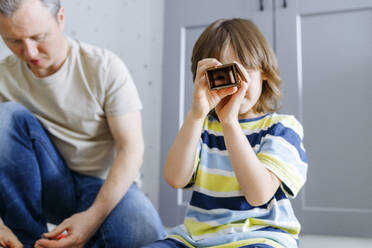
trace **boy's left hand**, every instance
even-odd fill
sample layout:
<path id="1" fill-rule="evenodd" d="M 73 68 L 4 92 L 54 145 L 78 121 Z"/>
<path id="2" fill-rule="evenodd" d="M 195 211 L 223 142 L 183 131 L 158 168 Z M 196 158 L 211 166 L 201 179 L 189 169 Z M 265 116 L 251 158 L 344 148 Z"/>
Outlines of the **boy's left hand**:
<path id="1" fill-rule="evenodd" d="M 240 85 L 236 93 L 233 94 L 222 99 L 219 104 L 215 107 L 216 112 L 221 123 L 232 123 L 237 121 L 239 113 L 240 107 L 246 95 L 246 93 L 249 87 L 250 81 L 251 80 L 249 75 L 247 71 L 242 65 L 237 62 L 234 62 L 238 64 L 239 68 L 242 72 L 247 80 L 248 81 L 241 81 Z"/>

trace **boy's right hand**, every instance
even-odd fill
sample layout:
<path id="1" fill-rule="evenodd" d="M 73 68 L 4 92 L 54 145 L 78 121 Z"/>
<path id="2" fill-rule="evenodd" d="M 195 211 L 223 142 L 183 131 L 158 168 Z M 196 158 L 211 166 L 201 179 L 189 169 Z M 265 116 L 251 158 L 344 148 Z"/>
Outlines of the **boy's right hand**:
<path id="1" fill-rule="evenodd" d="M 207 58 L 199 61 L 198 63 L 194 85 L 194 92 L 191 110 L 193 116 L 198 119 L 204 119 L 211 110 L 216 107 L 219 102 L 225 97 L 233 94 L 237 91 L 237 87 L 227 88 L 222 89 L 218 90 L 209 90 L 208 84 L 205 75 L 205 70 L 209 68 L 218 66 L 222 65 L 217 59 L 213 58 Z"/>
<path id="2" fill-rule="evenodd" d="M 22 248 L 23 246 L 18 239 L 13 233 L 10 229 L 3 224 L 0 224 L 0 247 L 9 248 Z"/>

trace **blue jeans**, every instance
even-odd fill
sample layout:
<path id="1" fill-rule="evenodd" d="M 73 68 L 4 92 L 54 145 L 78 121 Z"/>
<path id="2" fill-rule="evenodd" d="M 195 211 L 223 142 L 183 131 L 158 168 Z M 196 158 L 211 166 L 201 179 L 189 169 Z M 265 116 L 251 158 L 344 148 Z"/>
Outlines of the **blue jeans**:
<path id="1" fill-rule="evenodd" d="M 164 240 L 160 240 L 153 243 L 149 245 L 144 246 L 141 248 L 187 248 L 189 247 L 180 242 L 172 239 L 166 239 Z"/>
<path id="2" fill-rule="evenodd" d="M 66 167 L 65 163 L 52 143 L 38 120 L 24 107 L 16 103 L 7 102 L 0 104 L 0 215 L 3 221 L 15 234 L 25 247 L 33 247 L 34 242 L 39 239 L 41 234 L 47 231 L 46 222 L 58 224 L 75 213 L 83 211 L 90 207 L 104 181 L 99 178 L 84 175 L 73 172 Z M 87 244 L 86 247 L 139 247 L 165 237 L 165 232 L 158 214 L 146 196 L 133 184 L 128 191 Z"/>
<path id="3" fill-rule="evenodd" d="M 187 248 L 189 247 L 185 245 L 180 242 L 177 241 L 172 239 L 167 239 L 163 240 L 160 240 L 153 243 L 149 245 L 144 246 L 141 248 Z M 274 247 L 264 244 L 251 244 L 253 245 L 248 245 L 240 247 L 241 248 L 272 248 Z"/>

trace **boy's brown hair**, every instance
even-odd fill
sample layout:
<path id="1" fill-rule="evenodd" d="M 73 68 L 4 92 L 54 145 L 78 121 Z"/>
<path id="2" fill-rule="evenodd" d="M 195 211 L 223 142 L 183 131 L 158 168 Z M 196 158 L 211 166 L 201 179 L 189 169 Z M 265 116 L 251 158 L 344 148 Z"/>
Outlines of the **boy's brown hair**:
<path id="1" fill-rule="evenodd" d="M 255 24 L 251 20 L 238 19 L 221 19 L 214 22 L 206 28 L 197 41 L 194 46 L 191 61 L 192 63 L 191 68 L 193 76 L 193 80 L 195 80 L 198 61 L 207 58 L 215 58 L 220 61 L 226 49 L 233 49 L 240 63 L 247 69 L 260 70 L 267 79 L 263 81 L 261 96 L 253 108 L 255 112 L 260 113 L 273 112 L 279 109 L 281 94 L 281 82 L 276 57 L 268 42 L 266 40 Z"/>

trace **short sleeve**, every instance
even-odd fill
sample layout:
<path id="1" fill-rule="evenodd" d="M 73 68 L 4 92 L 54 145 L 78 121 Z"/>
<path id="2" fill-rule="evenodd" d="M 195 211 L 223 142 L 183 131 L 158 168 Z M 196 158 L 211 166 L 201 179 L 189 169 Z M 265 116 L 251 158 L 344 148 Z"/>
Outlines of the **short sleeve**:
<path id="1" fill-rule="evenodd" d="M 139 97 L 136 87 L 130 74 L 125 64 L 121 60 L 120 58 L 113 54 L 109 52 L 109 61 L 107 65 L 106 74 L 104 80 L 105 89 L 105 93 L 104 110 L 107 115 L 119 115 L 124 114 L 130 112 L 137 111 L 142 109 L 142 104 Z"/>
<path id="2" fill-rule="evenodd" d="M 286 116 L 282 120 L 272 125 L 267 131 L 261 142 L 260 148 L 256 155 L 264 166 L 275 174 L 282 182 L 281 187 L 288 197 L 293 198 L 296 196 L 306 181 L 306 177 L 308 165 L 306 154 L 302 143 L 303 137 L 303 129 L 300 123 L 292 116 Z"/>

